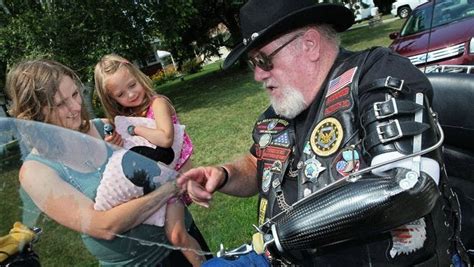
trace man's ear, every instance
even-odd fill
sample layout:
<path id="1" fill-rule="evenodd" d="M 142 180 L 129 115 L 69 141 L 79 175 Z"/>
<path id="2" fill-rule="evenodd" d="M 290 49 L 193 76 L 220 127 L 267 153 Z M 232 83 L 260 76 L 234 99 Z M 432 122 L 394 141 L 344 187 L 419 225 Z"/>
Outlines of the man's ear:
<path id="1" fill-rule="evenodd" d="M 304 51 L 306 54 L 308 59 L 312 61 L 316 61 L 319 59 L 320 55 L 320 49 L 321 47 L 320 42 L 320 38 L 321 38 L 320 34 L 317 30 L 313 29 L 308 29 L 302 37 L 303 43 L 303 47 Z"/>

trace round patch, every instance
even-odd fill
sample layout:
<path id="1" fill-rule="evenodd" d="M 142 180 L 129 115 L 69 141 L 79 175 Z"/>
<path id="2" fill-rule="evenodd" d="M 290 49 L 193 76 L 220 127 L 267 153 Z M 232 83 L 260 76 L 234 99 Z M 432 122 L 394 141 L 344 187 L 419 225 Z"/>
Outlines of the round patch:
<path id="1" fill-rule="evenodd" d="M 360 166 L 359 154 L 357 150 L 353 149 L 349 149 L 347 150 L 343 150 L 336 158 L 337 163 L 336 164 L 336 169 L 341 176 L 346 176 L 350 174 L 351 173 L 358 171 Z"/>
<path id="2" fill-rule="evenodd" d="M 262 148 L 266 147 L 271 141 L 272 140 L 272 136 L 269 134 L 264 134 L 260 137 L 259 142 L 259 146 Z"/>
<path id="3" fill-rule="evenodd" d="M 315 154 L 319 156 L 329 156 L 337 151 L 342 141 L 343 137 L 343 130 L 341 125 L 339 121 L 334 118 L 330 117 L 320 121 L 311 133 L 310 141 L 311 147 Z"/>

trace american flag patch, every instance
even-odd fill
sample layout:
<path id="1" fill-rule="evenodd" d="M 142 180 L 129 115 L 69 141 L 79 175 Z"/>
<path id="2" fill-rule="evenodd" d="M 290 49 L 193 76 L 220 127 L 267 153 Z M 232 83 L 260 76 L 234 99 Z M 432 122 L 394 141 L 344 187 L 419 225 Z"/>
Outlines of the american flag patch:
<path id="1" fill-rule="evenodd" d="M 283 133 L 272 141 L 272 144 L 281 146 L 286 147 L 290 146 L 289 145 L 289 139 L 288 132 L 284 131 L 286 132 Z"/>
<path id="2" fill-rule="evenodd" d="M 326 97 L 327 97 L 334 93 L 345 86 L 351 83 L 353 79 L 355 73 L 358 67 L 354 67 L 354 68 L 348 70 L 341 75 L 333 79 L 329 82 L 329 88 L 327 92 Z"/>

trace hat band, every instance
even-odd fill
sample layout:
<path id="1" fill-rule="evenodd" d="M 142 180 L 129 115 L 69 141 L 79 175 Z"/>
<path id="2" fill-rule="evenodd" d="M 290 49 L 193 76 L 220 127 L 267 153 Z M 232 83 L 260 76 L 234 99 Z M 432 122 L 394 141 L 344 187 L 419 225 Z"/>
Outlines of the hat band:
<path id="1" fill-rule="evenodd" d="M 246 45 L 251 41 L 255 40 L 260 34 L 259 32 L 254 32 L 254 34 L 253 32 L 249 38 L 243 38 L 243 44 Z"/>

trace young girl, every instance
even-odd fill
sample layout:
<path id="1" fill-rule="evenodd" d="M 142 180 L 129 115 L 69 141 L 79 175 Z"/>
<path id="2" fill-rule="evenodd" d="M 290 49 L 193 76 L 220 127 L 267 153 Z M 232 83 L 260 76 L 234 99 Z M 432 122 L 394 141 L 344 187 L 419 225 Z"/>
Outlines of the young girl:
<path id="1" fill-rule="evenodd" d="M 95 67 L 94 75 L 95 79 L 95 86 L 108 118 L 113 123 L 115 116 L 135 116 L 152 118 L 156 123 L 156 129 L 140 126 L 130 125 L 127 130 L 129 134 L 143 137 L 153 144 L 163 149 L 168 149 L 173 145 L 174 131 L 173 124 L 180 124 L 175 111 L 168 98 L 155 94 L 152 88 L 151 80 L 134 65 L 127 60 L 117 55 L 105 55 Z M 201 249 L 196 240 L 187 233 L 183 220 L 184 206 L 181 201 L 169 201 L 166 210 L 165 228 L 168 239 L 173 245 L 197 250 Z M 177 163 L 175 170 L 187 170 L 190 166 L 190 157 L 192 153 L 192 142 L 186 133 L 183 138 L 183 146 Z M 202 256 L 196 254 L 191 250 L 184 250 L 183 253 L 194 266 L 198 266 L 206 259 Z"/>

